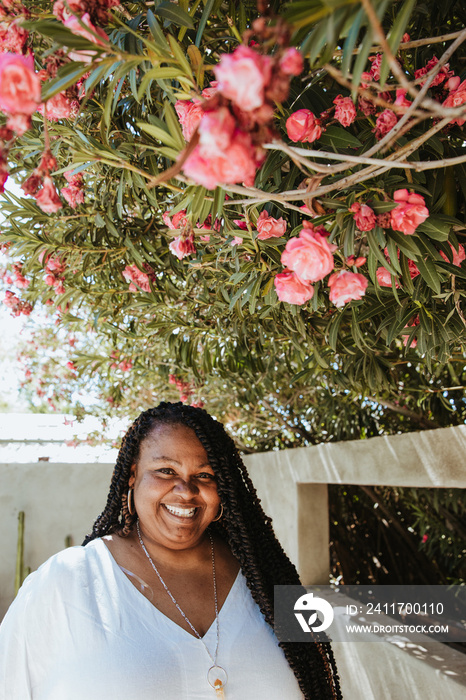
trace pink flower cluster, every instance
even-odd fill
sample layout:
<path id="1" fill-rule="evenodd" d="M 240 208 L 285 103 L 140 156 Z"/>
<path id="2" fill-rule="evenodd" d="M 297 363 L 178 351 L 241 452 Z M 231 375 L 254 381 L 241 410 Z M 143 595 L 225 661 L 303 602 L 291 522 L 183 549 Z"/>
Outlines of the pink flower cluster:
<path id="1" fill-rule="evenodd" d="M 243 183 L 248 186 L 253 186 L 257 170 L 264 162 L 266 155 L 262 145 L 273 137 L 272 123 L 276 101 L 283 101 L 288 96 L 290 76 L 299 74 L 303 68 L 303 56 L 295 49 L 288 49 L 271 56 L 261 54 L 253 47 L 242 44 L 232 54 L 223 54 L 214 69 L 216 81 L 202 95 L 205 100 L 185 103 L 178 102 L 175 107 L 181 123 L 184 137 L 187 141 L 193 138 L 197 130 L 199 134 L 199 142 L 183 164 L 184 174 L 208 189 L 213 189 L 219 184 Z M 263 22 L 255 24 L 258 32 L 264 32 Z"/>
<path id="2" fill-rule="evenodd" d="M 353 212 L 357 228 L 361 231 L 367 231 L 371 230 L 375 227 L 377 222 L 375 213 L 368 205 L 355 202 L 349 208 L 350 211 Z"/>
<path id="3" fill-rule="evenodd" d="M 128 283 L 130 283 L 128 288 L 130 292 L 135 292 L 140 291 L 147 292 L 151 292 L 150 281 L 155 282 L 155 274 L 150 266 L 146 262 L 145 266 L 146 272 L 141 271 L 135 264 L 126 266 L 123 272 L 123 276 Z"/>
<path id="4" fill-rule="evenodd" d="M 61 189 L 60 192 L 71 208 L 75 209 L 78 205 L 84 203 L 84 182 L 82 173 L 74 174 L 68 171 L 63 174 L 69 185 Z"/>
<path id="5" fill-rule="evenodd" d="M 314 291 L 312 283 L 324 279 L 334 268 L 334 261 L 333 254 L 337 247 L 327 241 L 327 233 L 323 227 L 316 227 L 310 222 L 304 220 L 302 229 L 298 237 L 293 238 L 288 241 L 282 254 L 281 261 L 286 269 L 281 273 L 277 274 L 274 281 L 275 287 L 279 300 L 289 303 L 301 305 L 312 298 Z M 342 270 L 332 274 L 329 278 L 328 283 L 330 290 L 330 299 L 338 308 L 352 300 L 360 300 L 365 293 L 368 284 L 366 278 L 359 273 Z"/>
<path id="6" fill-rule="evenodd" d="M 11 315 L 16 317 L 22 314 L 28 316 L 31 314 L 33 306 L 30 303 L 20 299 L 14 293 L 7 289 L 3 302 L 11 311 Z"/>
<path id="7" fill-rule="evenodd" d="M 25 278 L 22 273 L 22 269 L 23 267 L 21 263 L 15 263 L 12 265 L 12 269 L 14 276 L 14 285 L 20 289 L 27 289 L 30 283 L 30 281 Z"/>
<path id="8" fill-rule="evenodd" d="M 112 7 L 116 7 L 120 5 L 119 0 L 65 0 L 55 0 L 53 7 L 53 13 L 59 20 L 63 22 L 73 14 L 81 17 L 87 13 L 93 22 L 96 22 L 103 26 L 107 25 L 109 18 L 109 11 Z"/>
<path id="9" fill-rule="evenodd" d="M 44 267 L 46 272 L 45 283 L 49 286 L 53 287 L 57 294 L 62 294 L 65 292 L 64 279 L 64 274 L 67 268 L 65 260 L 58 255 L 52 254 L 47 256 L 43 250 L 39 256 L 39 262 L 45 263 Z"/>
<path id="10" fill-rule="evenodd" d="M 429 215 L 429 211 L 425 205 L 424 197 L 414 193 L 409 193 L 407 189 L 401 189 L 394 192 L 393 199 L 399 205 L 390 211 L 391 222 L 391 226 L 394 231 L 400 231 L 406 235 L 412 235 L 420 224 L 426 220 Z"/>
<path id="11" fill-rule="evenodd" d="M 170 242 L 169 247 L 170 251 L 180 260 L 189 255 L 196 253 L 196 248 L 194 242 L 194 236 L 192 233 L 188 235 L 183 234 L 177 237 L 172 241 Z"/>
<path id="12" fill-rule="evenodd" d="M 171 374 L 169 376 L 169 383 L 176 386 L 180 394 L 180 401 L 184 402 L 188 402 L 193 393 L 193 388 L 191 384 L 182 380 L 178 378 L 175 375 Z"/>
<path id="13" fill-rule="evenodd" d="M 432 88 L 441 84 L 446 80 L 453 76 L 453 71 L 449 71 L 449 64 L 447 63 L 440 68 L 440 70 L 434 78 L 430 85 Z M 429 60 L 425 67 L 420 68 L 422 69 L 415 70 L 414 74 L 416 79 L 420 78 L 428 74 L 437 64 L 439 60 L 435 55 L 433 58 Z M 421 81 L 419 85 L 423 86 L 425 81 Z"/>
<path id="14" fill-rule="evenodd" d="M 447 86 L 450 91 L 448 96 L 443 103 L 443 106 L 450 108 L 458 107 L 466 103 L 466 80 L 462 81 L 457 75 L 449 80 Z M 451 123 L 461 126 L 465 123 L 466 119 L 459 117 L 452 120 Z"/>
<path id="15" fill-rule="evenodd" d="M 14 53 L 1 53 L 0 58 L 0 110 L 8 115 L 7 126 L 21 136 L 30 126 L 32 113 L 36 111 L 41 101 L 41 85 L 38 77 L 34 70 L 34 62 L 32 56 L 24 56 Z"/>
<path id="16" fill-rule="evenodd" d="M 56 168 L 56 160 L 50 151 L 45 151 L 42 155 L 39 165 L 27 179 L 22 183 L 21 188 L 25 194 L 34 196 L 40 208 L 46 213 L 53 213 L 62 208 L 62 204 L 50 174 L 50 170 Z"/>
<path id="17" fill-rule="evenodd" d="M 25 54 L 26 44 L 30 33 L 22 27 L 17 20 L 0 22 L 0 53 L 11 52 L 17 54 Z"/>

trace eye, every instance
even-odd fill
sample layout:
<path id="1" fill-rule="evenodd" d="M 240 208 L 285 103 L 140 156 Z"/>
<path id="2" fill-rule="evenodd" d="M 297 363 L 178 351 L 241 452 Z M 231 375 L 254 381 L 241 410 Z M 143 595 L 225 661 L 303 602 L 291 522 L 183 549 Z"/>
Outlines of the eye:
<path id="1" fill-rule="evenodd" d="M 215 481 L 215 475 L 211 473 L 205 472 L 206 473 L 201 473 L 197 475 L 197 478 L 204 480 L 210 480 Z"/>
<path id="2" fill-rule="evenodd" d="M 157 469 L 155 473 L 166 476 L 170 476 L 174 474 L 175 473 L 173 469 L 168 467 Z"/>

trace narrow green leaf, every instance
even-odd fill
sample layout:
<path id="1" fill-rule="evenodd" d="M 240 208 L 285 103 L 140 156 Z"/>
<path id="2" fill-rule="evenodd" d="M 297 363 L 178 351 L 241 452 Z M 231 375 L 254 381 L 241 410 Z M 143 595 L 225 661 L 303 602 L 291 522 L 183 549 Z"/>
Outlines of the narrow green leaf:
<path id="1" fill-rule="evenodd" d="M 200 47 L 201 42 L 204 30 L 209 17 L 212 11 L 214 4 L 215 0 L 207 0 L 198 28 L 195 41 L 195 46 Z"/>
<path id="2" fill-rule="evenodd" d="M 437 294 L 441 294 L 441 286 L 440 279 L 438 275 L 433 262 L 428 258 L 425 260 L 419 258 L 416 263 L 422 277 L 429 287 Z"/>
<path id="3" fill-rule="evenodd" d="M 165 36 L 160 26 L 158 21 L 155 17 L 151 9 L 147 10 L 147 21 L 152 35 L 158 47 L 165 51 L 168 51 L 169 47 Z"/>
<path id="4" fill-rule="evenodd" d="M 434 240 L 443 241 L 447 241 L 451 228 L 451 224 L 448 220 L 448 218 L 439 215 L 435 216 L 431 216 L 416 228 Z"/>
<path id="5" fill-rule="evenodd" d="M 190 29 L 194 29 L 193 21 L 189 14 L 178 5 L 172 2 L 164 0 L 154 9 L 154 14 L 155 14 L 171 22 L 177 26 L 186 27 Z"/>
<path id="6" fill-rule="evenodd" d="M 416 0 L 406 0 L 400 10 L 397 6 L 397 13 L 395 21 L 387 37 L 388 43 L 394 55 L 396 54 L 403 35 L 406 29 L 413 10 L 416 4 Z M 390 69 L 386 56 L 384 55 L 382 60 L 380 72 L 380 85 L 383 86 L 387 78 Z"/>
<path id="7" fill-rule="evenodd" d="M 319 139 L 319 142 L 325 145 L 329 145 L 339 152 L 343 149 L 359 147 L 363 147 L 361 141 L 344 128 L 333 126 L 329 126 Z"/>

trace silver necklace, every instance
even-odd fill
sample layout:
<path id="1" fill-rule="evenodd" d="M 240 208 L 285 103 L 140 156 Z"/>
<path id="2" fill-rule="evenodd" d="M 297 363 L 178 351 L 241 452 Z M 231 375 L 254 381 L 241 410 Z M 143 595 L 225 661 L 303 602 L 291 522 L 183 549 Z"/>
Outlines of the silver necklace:
<path id="1" fill-rule="evenodd" d="M 228 677 L 226 671 L 222 667 L 217 664 L 217 660 L 219 641 L 219 622 L 215 562 L 213 539 L 211 533 L 208 533 L 210 541 L 211 549 L 214 595 L 216 628 L 216 643 L 215 652 L 213 656 L 201 636 L 190 621 L 170 591 L 155 565 L 145 546 L 142 538 L 138 519 L 136 525 L 139 542 L 143 551 L 148 559 L 160 582 L 176 607 L 197 638 L 200 640 L 213 664 L 209 669 L 207 675 L 207 680 L 209 684 L 215 691 L 218 698 L 224 698 L 223 689 L 227 683 Z"/>

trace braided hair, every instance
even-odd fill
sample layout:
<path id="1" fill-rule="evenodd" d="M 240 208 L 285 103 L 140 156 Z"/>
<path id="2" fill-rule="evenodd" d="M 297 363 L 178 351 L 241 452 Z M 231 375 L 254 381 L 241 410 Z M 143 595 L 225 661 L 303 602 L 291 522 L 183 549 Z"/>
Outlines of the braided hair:
<path id="1" fill-rule="evenodd" d="M 273 628 L 274 620 L 273 595 L 275 585 L 300 585 L 298 573 L 283 550 L 274 533 L 271 518 L 264 513 L 254 487 L 233 441 L 227 434 L 223 426 L 203 409 L 178 403 L 162 402 L 156 407 L 143 412 L 131 426 L 123 439 L 114 470 L 105 509 L 95 522 L 91 534 L 85 538 L 83 545 L 98 537 L 113 533 L 128 537 L 136 522 L 137 514 L 129 514 L 127 496 L 131 466 L 137 462 L 141 442 L 147 437 L 155 426 L 161 424 L 182 424 L 192 429 L 205 449 L 216 477 L 217 489 L 224 509 L 222 519 L 208 526 L 227 541 L 233 554 L 238 561 L 252 595 L 269 625 Z M 342 698 L 333 652 L 329 643 L 279 642 L 306 700 L 341 700 Z"/>

